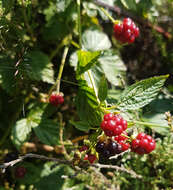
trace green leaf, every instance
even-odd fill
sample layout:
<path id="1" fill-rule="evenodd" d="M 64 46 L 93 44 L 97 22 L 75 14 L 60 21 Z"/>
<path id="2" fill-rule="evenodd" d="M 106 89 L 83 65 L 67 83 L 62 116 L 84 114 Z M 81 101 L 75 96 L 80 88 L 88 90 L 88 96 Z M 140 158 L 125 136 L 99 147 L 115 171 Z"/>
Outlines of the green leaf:
<path id="1" fill-rule="evenodd" d="M 103 75 L 100 81 L 98 91 L 98 97 L 101 102 L 102 102 L 106 99 L 108 91 L 108 87 L 106 79 L 104 75 Z"/>
<path id="2" fill-rule="evenodd" d="M 148 104 L 153 100 L 154 100 L 161 88 L 164 84 L 165 80 L 167 79 L 169 75 L 162 75 L 164 76 L 159 76 L 150 78 L 148 79 L 142 80 L 130 86 L 126 89 L 124 91 L 120 97 L 120 101 L 119 99 L 118 104 L 119 109 L 124 110 L 135 110 L 143 107 Z"/>
<path id="3" fill-rule="evenodd" d="M 15 67 L 13 63 L 14 60 L 9 59 L 11 58 L 4 57 L 0 57 L 0 84 L 5 91 L 10 94 L 12 94 L 18 90 L 17 86 L 18 84 L 18 76 L 15 77 L 16 68 Z"/>
<path id="4" fill-rule="evenodd" d="M 26 73 L 28 77 L 32 80 L 41 81 L 53 84 L 54 82 L 54 72 L 52 66 L 53 66 L 49 59 L 47 55 L 39 51 L 31 51 L 25 56 L 23 64 L 24 64 L 24 68 L 29 72 Z"/>
<path id="5" fill-rule="evenodd" d="M 2 5 L 4 9 L 5 9 L 4 14 L 7 14 L 9 12 L 11 12 L 9 11 L 13 8 L 14 4 L 15 1 L 13 0 L 2 0 Z"/>
<path id="6" fill-rule="evenodd" d="M 104 53 L 100 56 L 98 60 L 99 64 L 99 65 L 103 71 L 106 77 L 111 84 L 118 86 L 118 85 L 121 86 L 121 82 L 119 76 L 121 76 L 125 81 L 125 74 L 126 68 L 124 64 L 124 63 L 120 57 L 118 52 L 114 50 L 106 50 L 108 51 L 104 51 Z"/>
<path id="7" fill-rule="evenodd" d="M 107 35 L 104 33 L 98 30 L 95 30 L 89 29 L 85 31 L 82 36 L 82 48 L 87 51 L 99 51 L 109 49 L 111 47 L 111 43 Z"/>
<path id="8" fill-rule="evenodd" d="M 90 125 L 88 123 L 81 121 L 71 121 L 69 122 L 73 125 L 79 130 L 86 132 L 88 132 L 90 128 Z"/>
<path id="9" fill-rule="evenodd" d="M 136 10 L 137 6 L 136 8 L 136 1 L 134 0 L 121 0 L 121 2 L 124 6 L 126 8 L 132 10 Z"/>
<path id="10" fill-rule="evenodd" d="M 56 7 L 58 12 L 64 12 L 68 6 L 69 6 L 72 1 L 73 0 L 56 0 Z"/>
<path id="11" fill-rule="evenodd" d="M 27 172 L 26 173 L 24 177 L 22 179 L 22 183 L 25 184 L 29 185 L 32 184 L 36 183 L 41 179 L 40 174 L 42 170 L 43 169 L 42 164 L 38 163 L 35 165 L 36 164 L 29 162 L 25 162 L 25 161 L 23 162 L 18 164 L 18 167 L 23 166 L 21 167 L 25 167 Z M 17 179 L 20 183 L 21 179 L 20 178 L 16 178 L 16 181 Z"/>
<path id="12" fill-rule="evenodd" d="M 46 189 L 47 190 L 53 190 L 55 189 L 60 190 L 62 189 L 64 184 L 66 181 L 66 179 L 63 179 L 62 176 L 65 175 L 73 175 L 74 173 L 72 169 L 69 166 L 65 165 L 59 165 L 52 169 L 51 167 L 56 163 L 52 162 L 46 162 L 48 163 L 44 164 L 44 167 L 40 174 L 41 179 L 38 182 L 34 184 L 35 189 L 40 190 Z"/>
<path id="13" fill-rule="evenodd" d="M 17 121 L 15 125 L 12 129 L 12 134 L 11 139 L 12 137 L 12 142 L 13 142 L 17 149 L 21 149 L 20 148 L 23 144 L 25 142 L 29 139 L 31 132 L 31 123 L 26 119 L 22 119 L 18 121 Z"/>
<path id="14" fill-rule="evenodd" d="M 33 128 L 36 135 L 42 143 L 49 145 L 57 145 L 59 141 L 59 128 L 58 123 L 53 121 L 54 120 L 44 119 L 42 120 L 36 124 L 34 128 Z"/>
<path id="15" fill-rule="evenodd" d="M 81 121 L 83 121 L 89 124 L 89 125 L 96 126 L 100 125 L 100 123 L 102 119 L 102 113 L 98 110 L 97 109 L 99 104 L 98 103 L 95 95 L 93 89 L 90 88 L 86 86 L 83 86 L 79 88 L 78 93 L 76 99 L 77 111 L 79 115 Z"/>
<path id="16" fill-rule="evenodd" d="M 143 121 L 152 123 L 160 125 L 161 126 L 152 126 L 151 124 L 150 128 L 151 128 L 158 133 L 162 134 L 163 135 L 167 135 L 169 133 L 170 129 L 169 125 L 168 127 L 168 122 L 166 120 L 165 114 L 163 113 L 157 113 L 149 112 L 151 113 L 147 113 L 143 115 L 142 119 Z"/>
<path id="17" fill-rule="evenodd" d="M 77 70 L 77 74 L 79 74 L 79 75 L 90 69 L 96 62 L 99 56 L 100 56 L 100 52 L 96 51 L 98 52 L 91 52 L 80 50 L 77 52 L 78 56 L 78 63 Z"/>

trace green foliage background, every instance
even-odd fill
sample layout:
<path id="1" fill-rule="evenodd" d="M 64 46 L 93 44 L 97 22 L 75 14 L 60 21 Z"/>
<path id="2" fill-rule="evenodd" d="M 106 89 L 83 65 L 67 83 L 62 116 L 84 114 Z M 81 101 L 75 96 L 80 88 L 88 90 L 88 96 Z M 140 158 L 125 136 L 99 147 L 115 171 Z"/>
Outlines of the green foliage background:
<path id="1" fill-rule="evenodd" d="M 59 134 L 60 126 L 57 112 L 62 112 L 65 124 L 64 137 L 69 155 L 73 157 L 75 150 L 69 142 L 78 137 L 84 135 L 92 134 L 94 127 L 99 126 L 103 113 L 98 109 L 98 105 L 88 72 L 93 76 L 94 85 L 98 92 L 99 101 L 104 105 L 105 100 L 110 104 L 117 104 L 122 111 L 129 111 L 124 115 L 127 119 L 131 118 L 145 122 L 153 122 L 164 127 L 135 124 L 134 130 L 145 131 L 154 136 L 157 142 L 157 149 L 151 154 L 140 157 L 131 153 L 114 160 L 110 164 L 121 166 L 134 171 L 138 174 L 143 176 L 141 180 L 126 173 L 113 170 L 105 169 L 98 174 L 91 169 L 74 177 L 62 179 L 62 175 L 70 176 L 74 174 L 74 170 L 69 165 L 60 165 L 51 170 L 52 162 L 44 162 L 32 159 L 18 164 L 27 168 L 27 175 L 22 179 L 15 179 L 14 174 L 15 167 L 10 168 L 8 173 L 0 175 L 0 190 L 9 189 L 48 190 L 60 189 L 64 190 L 73 189 L 79 190 L 88 189 L 138 189 L 153 190 L 164 189 L 169 190 L 173 188 L 173 135 L 165 119 L 165 112 L 173 112 L 173 85 L 172 81 L 173 63 L 173 55 L 172 38 L 165 37 L 168 31 L 173 37 L 173 2 L 169 0 L 138 0 L 118 0 L 101 1 L 110 6 L 116 5 L 136 18 L 136 22 L 140 29 L 140 37 L 131 45 L 122 46 L 114 39 L 113 34 L 112 24 L 100 9 L 96 1 L 88 0 L 81 1 L 81 43 L 80 40 L 78 7 L 77 1 L 69 0 L 51 0 L 47 1 L 31 0 L 0 0 L 0 7 L 0 119 L 0 156 L 2 164 L 6 153 L 10 152 L 27 153 L 23 146 L 26 141 L 36 144 L 43 144 L 55 147 L 60 145 Z M 61 90 L 65 96 L 65 104 L 61 107 L 54 108 L 45 101 L 50 89 L 56 80 L 65 46 L 69 46 L 69 52 L 66 61 L 61 83 Z M 158 75 L 165 75 L 171 74 L 165 86 L 153 102 L 153 100 L 162 86 L 166 78 L 165 76 L 153 78 L 138 82 L 139 80 Z M 63 158 L 63 156 L 55 151 L 47 152 L 42 149 L 37 149 L 37 153 L 44 154 L 48 156 Z M 153 27 L 148 27 L 140 21 L 146 20 L 151 26 L 158 25 L 163 28 L 166 32 L 160 33 Z M 123 19 L 122 14 L 118 15 L 114 12 L 108 11 L 116 19 Z M 142 99 L 138 98 L 140 92 L 145 95 Z M 128 88 L 123 94 L 124 86 Z M 96 139 L 93 134 L 91 141 Z M 132 90 L 137 93 L 129 94 Z M 150 96 L 148 91 L 152 88 Z M 81 146 L 80 142 L 75 146 Z M 80 42 L 83 48 L 80 49 Z M 129 99 L 132 95 L 134 99 Z"/>

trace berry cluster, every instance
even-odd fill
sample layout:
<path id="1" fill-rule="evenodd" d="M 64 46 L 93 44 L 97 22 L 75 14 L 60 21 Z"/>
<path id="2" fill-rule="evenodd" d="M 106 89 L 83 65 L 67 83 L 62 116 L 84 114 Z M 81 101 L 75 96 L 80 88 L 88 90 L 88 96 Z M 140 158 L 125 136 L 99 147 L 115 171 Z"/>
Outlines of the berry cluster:
<path id="1" fill-rule="evenodd" d="M 109 139 L 108 142 L 98 142 L 96 145 L 96 151 L 100 154 L 98 155 L 105 157 L 103 158 L 108 158 L 117 154 L 121 153 L 123 150 L 121 144 L 118 143 Z"/>
<path id="2" fill-rule="evenodd" d="M 114 25 L 114 34 L 115 38 L 121 42 L 122 43 L 132 43 L 136 40 L 134 39 L 139 36 L 139 29 L 135 24 L 130 18 L 124 18 L 122 23 L 120 22 Z"/>
<path id="3" fill-rule="evenodd" d="M 156 145 L 155 140 L 150 136 L 144 133 L 139 133 L 136 138 L 137 139 L 133 139 L 131 143 L 131 150 L 136 153 L 141 155 L 150 153 L 151 152 L 155 149 Z"/>
<path id="4" fill-rule="evenodd" d="M 64 98 L 62 93 L 57 93 L 59 94 L 55 93 L 52 93 L 49 99 L 49 101 L 52 105 L 57 106 L 60 104 L 63 104 L 64 102 Z"/>
<path id="5" fill-rule="evenodd" d="M 104 131 L 106 135 L 112 137 L 110 136 L 115 136 L 119 135 L 124 131 L 127 129 L 127 121 L 123 119 L 120 115 L 114 115 L 113 113 L 109 113 L 104 115 L 104 119 L 101 124 L 101 127 L 103 131 Z"/>

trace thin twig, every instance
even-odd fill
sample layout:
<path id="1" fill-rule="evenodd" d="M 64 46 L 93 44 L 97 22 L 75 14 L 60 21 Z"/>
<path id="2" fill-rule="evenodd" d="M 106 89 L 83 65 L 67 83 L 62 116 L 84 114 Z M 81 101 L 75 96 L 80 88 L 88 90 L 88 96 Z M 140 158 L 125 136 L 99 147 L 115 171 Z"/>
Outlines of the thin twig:
<path id="1" fill-rule="evenodd" d="M 106 165 L 97 163 L 92 165 L 93 166 L 94 166 L 100 169 L 102 168 L 113 169 L 120 171 L 125 172 L 131 175 L 136 178 L 142 178 L 142 176 L 135 173 L 134 171 L 126 169 L 127 168 L 116 166 L 110 165 Z"/>
<path id="2" fill-rule="evenodd" d="M 17 164 L 18 163 L 23 161 L 24 159 L 29 158 L 35 158 L 43 160 L 51 161 L 56 162 L 67 164 L 71 163 L 70 164 L 72 163 L 70 162 L 69 161 L 60 159 L 47 157 L 43 155 L 33 154 L 34 153 L 29 153 L 23 156 L 21 156 L 17 159 L 6 163 L 4 163 L 1 165 L 0 166 L 1 170 L 2 168 L 3 170 L 2 172 L 4 173 L 6 168 L 10 167 L 11 165 L 11 167 Z"/>

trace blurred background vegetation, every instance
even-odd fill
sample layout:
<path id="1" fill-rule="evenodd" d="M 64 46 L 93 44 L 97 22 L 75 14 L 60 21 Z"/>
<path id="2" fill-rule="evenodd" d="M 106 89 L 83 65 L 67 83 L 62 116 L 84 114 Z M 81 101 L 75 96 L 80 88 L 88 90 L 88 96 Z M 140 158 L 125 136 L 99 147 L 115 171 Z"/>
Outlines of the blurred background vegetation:
<path id="1" fill-rule="evenodd" d="M 3 163 L 7 153 L 23 154 L 31 151 L 49 156 L 63 157 L 58 141 L 57 128 L 57 112 L 61 112 L 65 123 L 64 138 L 66 142 L 75 142 L 75 145 L 81 145 L 81 141 L 74 141 L 77 137 L 90 134 L 78 130 L 69 122 L 78 118 L 74 101 L 78 87 L 76 83 L 74 67 L 75 61 L 75 52 L 79 47 L 78 18 L 78 10 L 77 1 L 71 0 L 0 0 L 0 7 L 0 129 L 0 158 Z M 121 84 L 129 85 L 139 80 L 152 76 L 164 74 L 171 74 L 165 86 L 162 90 L 157 99 L 140 111 L 138 116 L 144 121 L 149 121 L 165 125 L 165 112 L 173 113 L 173 84 L 172 80 L 173 66 L 173 0 L 104 0 L 100 1 L 88 0 L 82 0 L 81 5 L 82 44 L 91 51 L 104 50 L 105 56 L 100 62 L 104 64 L 111 63 L 116 65 L 113 78 L 109 77 L 109 84 L 114 90 L 109 90 L 109 97 L 118 97 L 119 92 L 125 87 Z M 152 154 L 143 156 L 128 154 L 118 157 L 112 164 L 132 170 L 143 177 L 140 179 L 127 173 L 108 169 L 103 169 L 98 173 L 90 168 L 87 172 L 70 178 L 62 178 L 62 174 L 69 176 L 75 173 L 69 165 L 61 165 L 51 170 L 51 162 L 46 163 L 39 160 L 29 159 L 11 168 L 4 174 L 0 174 L 0 190 L 13 189 L 41 190 L 68 189 L 78 190 L 89 189 L 122 189 L 169 190 L 173 189 L 173 133 L 166 128 L 144 129 L 156 138 L 157 148 Z M 140 29 L 140 36 L 134 44 L 122 46 L 114 39 L 112 23 L 99 9 L 99 5 L 103 5 L 116 20 L 131 16 Z M 61 107 L 55 108 L 45 103 L 45 98 L 56 79 L 63 52 L 65 46 L 70 46 L 62 78 L 61 89 L 65 96 L 65 104 Z M 24 178 L 18 179 L 14 175 L 15 167 L 24 166 L 27 172 Z M 116 81 L 116 86 L 111 84 Z M 44 122 L 41 120 L 44 114 Z M 104 43 L 99 43 L 102 39 Z M 71 149 L 70 145 L 67 150 Z"/>

